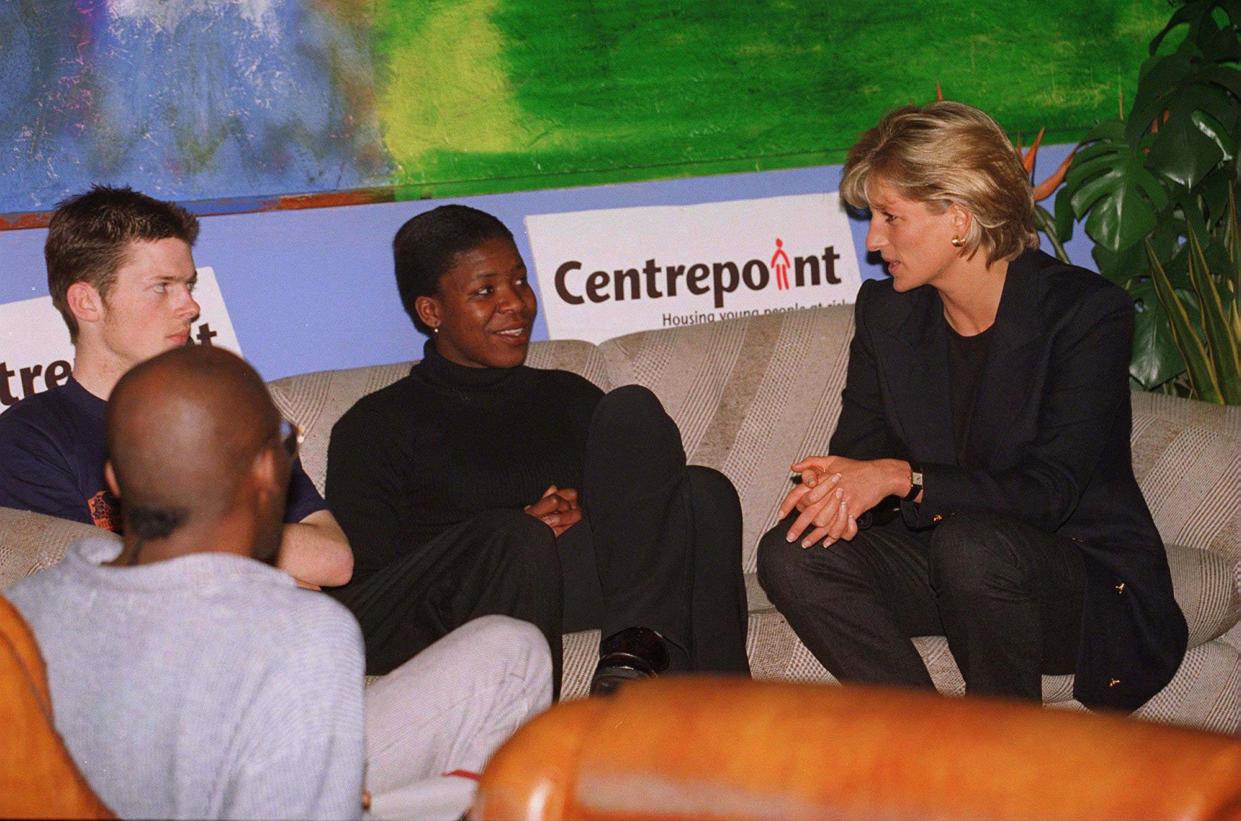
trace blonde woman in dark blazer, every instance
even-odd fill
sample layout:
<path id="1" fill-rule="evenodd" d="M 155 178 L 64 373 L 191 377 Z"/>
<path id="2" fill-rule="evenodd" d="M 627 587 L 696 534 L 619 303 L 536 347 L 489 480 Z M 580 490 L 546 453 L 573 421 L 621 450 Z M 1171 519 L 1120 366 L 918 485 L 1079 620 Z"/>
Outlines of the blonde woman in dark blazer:
<path id="1" fill-rule="evenodd" d="M 1075 696 L 1086 705 L 1132 711 L 1170 681 L 1185 651 L 1188 630 L 1174 599 L 1164 547 L 1131 470 L 1128 374 L 1135 311 L 1128 294 L 1100 276 L 1039 252 L 1029 179 L 1005 134 L 985 113 L 955 102 L 892 110 L 850 150 L 841 190 L 848 203 L 871 212 L 867 249 L 882 256 L 891 279 L 866 282 L 859 293 L 841 418 L 825 455 L 809 455 L 792 467 L 801 478 L 781 504 L 782 523 L 766 535 L 759 549 L 759 579 L 809 649 L 840 680 L 932 687 L 931 680 L 909 636 L 944 634 L 971 693 L 1040 699 L 1040 673 L 1076 673 Z M 899 502 L 899 516 L 881 515 Z"/>

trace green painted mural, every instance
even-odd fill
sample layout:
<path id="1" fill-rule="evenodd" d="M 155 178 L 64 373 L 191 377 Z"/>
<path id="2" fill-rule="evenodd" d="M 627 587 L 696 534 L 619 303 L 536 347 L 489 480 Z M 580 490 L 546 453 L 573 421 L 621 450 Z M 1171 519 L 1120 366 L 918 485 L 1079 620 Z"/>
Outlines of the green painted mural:
<path id="1" fill-rule="evenodd" d="M 933 99 L 937 81 L 948 96 L 986 108 L 1009 130 L 1031 136 L 1046 126 L 1049 142 L 1074 142 L 1133 93 L 1146 42 L 1167 19 L 1167 4 L 1158 0 L 1029 0 L 987 5 L 967 0 L 919 0 L 896 3 L 843 3 L 802 0 L 639 2 L 560 0 L 476 0 L 411 3 L 379 2 L 375 17 L 379 109 L 396 182 L 405 196 L 476 193 L 838 163 L 857 134 L 895 104 Z"/>
<path id="2" fill-rule="evenodd" d="M 178 200 L 219 202 L 224 210 L 284 206 L 288 194 L 344 202 L 459 195 L 839 163 L 855 136 L 894 104 L 932 99 L 938 81 L 948 96 L 978 105 L 1027 139 L 1045 125 L 1051 142 L 1073 142 L 1132 95 L 1147 42 L 1168 17 L 1165 0 L 1010 0 L 1004 4 L 957 0 L 844 3 L 823 0 L 82 0 L 15 0 L 0 7 L 0 214 L 39 214 L 68 192 L 99 181 L 128 183 Z M 0 219 L 0 228 L 34 224 L 29 220 Z"/>

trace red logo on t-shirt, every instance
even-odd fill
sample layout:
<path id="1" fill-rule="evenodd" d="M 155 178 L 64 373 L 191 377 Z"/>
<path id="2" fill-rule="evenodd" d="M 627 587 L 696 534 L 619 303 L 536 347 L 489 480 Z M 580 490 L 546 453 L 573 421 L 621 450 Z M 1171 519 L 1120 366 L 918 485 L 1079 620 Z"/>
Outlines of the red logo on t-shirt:
<path id="1" fill-rule="evenodd" d="M 95 526 L 119 534 L 122 528 L 122 521 L 119 500 L 110 492 L 102 489 L 87 501 L 88 509 Z"/>

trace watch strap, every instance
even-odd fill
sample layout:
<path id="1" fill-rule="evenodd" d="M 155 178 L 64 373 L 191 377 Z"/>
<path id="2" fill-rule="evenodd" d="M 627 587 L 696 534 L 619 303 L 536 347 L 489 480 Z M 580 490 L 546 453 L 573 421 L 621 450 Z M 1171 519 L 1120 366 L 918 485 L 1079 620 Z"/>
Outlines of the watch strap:
<path id="1" fill-rule="evenodd" d="M 924 482 L 922 470 L 920 464 L 911 459 L 908 462 L 910 466 L 910 479 L 911 487 L 909 491 L 903 498 L 904 501 L 914 501 L 924 488 Z"/>

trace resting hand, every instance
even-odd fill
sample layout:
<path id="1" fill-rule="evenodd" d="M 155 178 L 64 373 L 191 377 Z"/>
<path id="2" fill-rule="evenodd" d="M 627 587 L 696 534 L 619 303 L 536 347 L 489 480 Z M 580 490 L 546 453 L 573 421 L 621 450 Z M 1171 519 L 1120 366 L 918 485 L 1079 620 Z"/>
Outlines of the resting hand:
<path id="1" fill-rule="evenodd" d="M 551 485 L 544 492 L 541 498 L 536 502 L 523 508 L 524 512 L 538 519 L 551 528 L 557 538 L 568 529 L 581 520 L 581 510 L 578 504 L 578 494 L 575 489 L 561 488 Z"/>
<path id="2" fill-rule="evenodd" d="M 908 490 L 909 464 L 896 459 L 856 460 L 838 456 L 807 457 L 790 468 L 802 476 L 802 485 L 789 492 L 780 508 L 781 517 L 787 516 L 795 508 L 801 513 L 793 523 L 786 537 L 791 542 L 801 538 L 803 547 L 808 547 L 822 540 L 825 547 L 839 539 L 850 540 L 857 534 L 856 519 L 888 495 L 902 495 Z M 803 537 L 806 529 L 812 525 L 813 529 Z"/>

